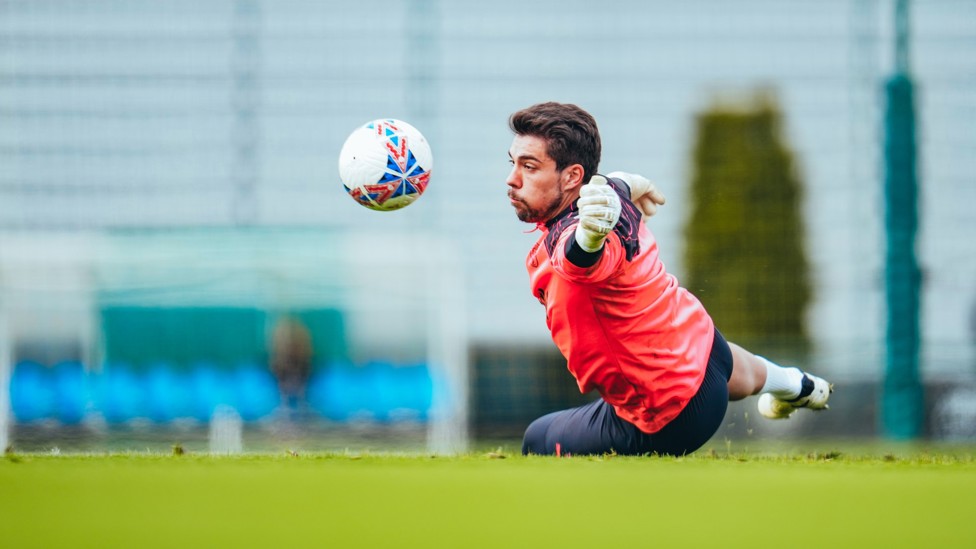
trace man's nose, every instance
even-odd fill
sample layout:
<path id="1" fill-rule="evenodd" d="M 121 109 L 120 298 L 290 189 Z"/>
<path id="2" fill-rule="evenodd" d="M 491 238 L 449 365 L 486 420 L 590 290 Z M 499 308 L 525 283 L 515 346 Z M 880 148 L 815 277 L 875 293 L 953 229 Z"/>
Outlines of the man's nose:
<path id="1" fill-rule="evenodd" d="M 510 187 L 516 188 L 520 186 L 521 183 L 517 173 L 517 171 L 514 167 L 510 172 L 508 178 L 507 176 L 506 184 Z"/>

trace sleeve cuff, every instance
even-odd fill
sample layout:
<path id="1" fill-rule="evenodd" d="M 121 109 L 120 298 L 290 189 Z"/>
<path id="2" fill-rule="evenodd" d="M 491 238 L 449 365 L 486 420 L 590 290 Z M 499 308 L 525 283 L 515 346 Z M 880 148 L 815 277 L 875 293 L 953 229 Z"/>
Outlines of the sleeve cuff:
<path id="1" fill-rule="evenodd" d="M 574 237 L 567 238 L 565 251 L 566 259 L 575 266 L 582 268 L 588 268 L 596 264 L 599 260 L 603 253 L 605 245 L 594 252 L 589 252 L 581 247 Z"/>

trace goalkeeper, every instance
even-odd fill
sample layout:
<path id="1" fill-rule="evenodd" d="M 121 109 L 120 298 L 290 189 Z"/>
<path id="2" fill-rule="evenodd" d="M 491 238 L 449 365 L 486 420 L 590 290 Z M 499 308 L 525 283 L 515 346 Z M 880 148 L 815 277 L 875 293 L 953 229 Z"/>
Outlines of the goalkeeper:
<path id="1" fill-rule="evenodd" d="M 548 327 L 582 393 L 595 389 L 602 397 L 586 406 L 551 413 L 531 422 L 524 435 L 524 454 L 687 454 L 701 447 L 719 429 L 729 402 L 757 394 L 760 414 L 770 418 L 785 418 L 799 408 L 824 409 L 833 387 L 824 380 L 795 368 L 782 367 L 725 340 L 700 302 L 663 268 L 655 239 L 643 222 L 665 199 L 650 181 L 640 176 L 621 172 L 597 175 L 602 146 L 596 122 L 589 113 L 572 104 L 542 103 L 514 113 L 508 121 L 514 137 L 509 154 L 513 168 L 507 180 L 508 194 L 519 220 L 536 224 L 542 234 L 526 259 L 532 294 L 544 305 Z"/>

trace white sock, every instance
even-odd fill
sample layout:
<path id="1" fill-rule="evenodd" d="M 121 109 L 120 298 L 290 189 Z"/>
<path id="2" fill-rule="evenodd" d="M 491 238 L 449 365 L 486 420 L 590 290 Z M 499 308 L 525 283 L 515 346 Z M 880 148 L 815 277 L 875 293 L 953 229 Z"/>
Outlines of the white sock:
<path id="1" fill-rule="evenodd" d="M 760 392 L 763 393 L 770 393 L 777 398 L 790 399 L 798 397 L 802 389 L 802 384 L 804 376 L 803 372 L 797 368 L 785 368 L 774 363 L 763 357 L 757 355 L 757 357 L 765 363 L 767 372 L 766 381 Z"/>

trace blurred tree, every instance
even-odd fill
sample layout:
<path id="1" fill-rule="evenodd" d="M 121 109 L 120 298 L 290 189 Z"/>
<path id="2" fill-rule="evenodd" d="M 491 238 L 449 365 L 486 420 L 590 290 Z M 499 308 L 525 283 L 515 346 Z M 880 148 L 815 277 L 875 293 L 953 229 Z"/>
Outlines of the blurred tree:
<path id="1" fill-rule="evenodd" d="M 797 174 L 793 155 L 784 143 L 781 133 L 782 116 L 776 102 L 764 92 L 744 107 L 713 106 L 697 117 L 690 200 L 692 211 L 686 227 L 685 276 L 684 285 L 700 298 L 726 336 L 745 345 L 759 345 L 765 354 L 771 350 L 801 354 L 809 348 L 809 340 L 805 324 L 805 313 L 811 294 L 801 212 L 802 187 Z"/>

